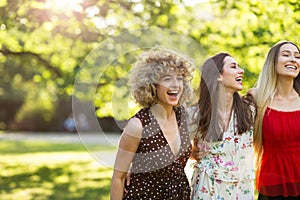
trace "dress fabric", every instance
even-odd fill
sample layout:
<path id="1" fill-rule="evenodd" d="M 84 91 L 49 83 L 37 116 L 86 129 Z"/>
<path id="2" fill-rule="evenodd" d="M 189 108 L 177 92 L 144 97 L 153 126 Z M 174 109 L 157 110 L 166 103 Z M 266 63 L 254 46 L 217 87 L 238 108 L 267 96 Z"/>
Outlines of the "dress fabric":
<path id="1" fill-rule="evenodd" d="M 128 189 L 128 193 L 124 193 L 123 199 L 134 199 L 138 200 L 143 199 L 160 199 L 164 200 L 168 199 L 173 200 L 186 200 L 190 199 L 190 189 L 189 182 L 185 173 L 184 169 L 191 152 L 191 143 L 187 129 L 186 114 L 183 107 L 177 107 L 179 108 L 174 108 L 179 130 L 181 142 L 180 149 L 178 155 L 174 155 L 157 121 L 154 117 L 149 108 L 143 108 L 134 116 L 141 120 L 143 127 L 142 138 L 132 162 L 130 183 L 129 187 L 125 187 Z"/>
<path id="2" fill-rule="evenodd" d="M 253 165 L 253 129 L 246 132 L 241 135 L 235 134 L 235 130 L 237 130 L 236 124 L 236 117 L 233 112 L 230 120 L 228 130 L 224 133 L 222 141 L 206 143 L 209 153 L 209 154 L 200 160 L 200 162 L 194 164 L 194 170 L 191 182 L 192 192 L 191 199 L 196 200 L 254 200 L 254 179 L 255 177 Z"/>
<path id="3" fill-rule="evenodd" d="M 267 196 L 300 196 L 300 121 L 300 110 L 287 112 L 288 111 L 279 111 L 271 108 L 267 108 L 264 117 L 262 126 L 263 140 L 263 146 L 264 150 L 262 156 L 261 164 L 257 174 L 257 188 L 260 193 Z"/>

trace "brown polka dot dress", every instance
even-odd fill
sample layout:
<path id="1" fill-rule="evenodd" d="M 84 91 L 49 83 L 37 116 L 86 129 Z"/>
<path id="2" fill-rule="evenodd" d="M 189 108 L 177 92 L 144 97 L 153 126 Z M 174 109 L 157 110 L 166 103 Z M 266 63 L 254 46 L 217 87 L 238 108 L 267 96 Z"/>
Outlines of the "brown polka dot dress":
<path id="1" fill-rule="evenodd" d="M 143 127 L 142 138 L 132 162 L 130 184 L 127 188 L 129 193 L 124 194 L 123 199 L 134 199 L 138 200 L 142 199 L 185 200 L 190 199 L 190 188 L 188 180 L 184 171 L 184 169 L 191 152 L 191 144 L 187 130 L 186 115 L 185 111 L 183 107 L 177 107 L 179 108 L 174 108 L 180 133 L 181 143 L 180 150 L 178 155 L 174 155 L 166 139 L 163 134 L 161 129 L 157 121 L 154 117 L 149 108 L 143 108 L 134 116 L 141 120 Z"/>

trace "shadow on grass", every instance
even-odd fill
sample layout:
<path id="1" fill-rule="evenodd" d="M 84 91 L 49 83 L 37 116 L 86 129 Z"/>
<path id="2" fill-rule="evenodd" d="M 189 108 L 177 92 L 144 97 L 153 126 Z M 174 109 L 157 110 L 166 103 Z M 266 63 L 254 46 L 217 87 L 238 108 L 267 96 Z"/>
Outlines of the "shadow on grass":
<path id="1" fill-rule="evenodd" d="M 82 144 L 78 144 L 25 141 L 0 141 L 0 200 L 13 200 L 17 199 L 28 200 L 96 200 L 109 199 L 110 184 L 112 173 L 112 169 L 103 166 L 87 154 L 85 148 Z M 89 146 L 90 149 L 101 151 L 115 150 L 112 146 L 106 146 L 96 145 L 92 147 Z"/>
<path id="2" fill-rule="evenodd" d="M 109 199 L 110 178 L 111 176 L 112 170 L 107 168 L 96 168 L 91 165 L 90 162 L 68 162 L 68 163 L 45 166 L 35 166 L 34 169 L 29 169 L 29 166 L 20 165 L 14 166 L 14 174 L 0 177 L 0 183 L 1 187 L 0 192 L 1 199 L 36 199 L 43 200 L 41 199 L 54 200 L 88 200 Z M 2 164 L 1 170 L 11 171 L 11 165 L 3 166 Z"/>

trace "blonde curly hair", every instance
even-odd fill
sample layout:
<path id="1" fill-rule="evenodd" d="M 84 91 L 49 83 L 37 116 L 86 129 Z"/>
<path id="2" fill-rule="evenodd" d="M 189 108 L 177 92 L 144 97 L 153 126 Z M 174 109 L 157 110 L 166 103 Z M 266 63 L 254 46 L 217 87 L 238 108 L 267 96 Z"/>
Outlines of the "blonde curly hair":
<path id="1" fill-rule="evenodd" d="M 177 106 L 181 106 L 189 101 L 193 94 L 193 90 L 190 84 L 192 78 L 192 74 L 195 69 L 195 63 L 189 58 L 181 55 L 171 50 L 156 47 L 142 53 L 138 56 L 137 61 L 133 66 L 129 80 L 129 84 L 131 87 L 131 93 L 136 102 L 140 105 L 144 107 L 149 107 L 157 102 L 156 85 L 161 78 L 172 70 L 179 74 L 183 76 L 183 91 Z"/>

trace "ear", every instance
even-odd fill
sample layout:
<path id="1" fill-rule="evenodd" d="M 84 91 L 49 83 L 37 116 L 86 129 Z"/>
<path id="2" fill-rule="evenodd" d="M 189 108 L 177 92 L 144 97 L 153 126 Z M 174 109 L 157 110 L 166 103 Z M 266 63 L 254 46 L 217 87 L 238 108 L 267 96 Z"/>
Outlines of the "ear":
<path id="1" fill-rule="evenodd" d="M 216 79 L 220 82 L 224 81 L 222 80 L 222 76 L 220 74 L 219 77 Z"/>

